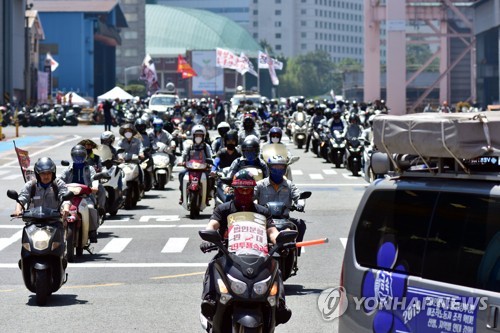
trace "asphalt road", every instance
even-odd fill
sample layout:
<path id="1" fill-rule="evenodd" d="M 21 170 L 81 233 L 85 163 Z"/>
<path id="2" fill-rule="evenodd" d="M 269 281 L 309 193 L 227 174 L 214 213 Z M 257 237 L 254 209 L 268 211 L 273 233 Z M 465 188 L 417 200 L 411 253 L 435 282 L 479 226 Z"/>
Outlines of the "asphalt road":
<path id="1" fill-rule="evenodd" d="M 3 128 L 8 140 L 0 142 L 0 188 L 3 198 L 0 208 L 0 318 L 2 332 L 21 332 L 33 331 L 54 332 L 63 330 L 74 332 L 203 332 L 199 323 L 199 308 L 203 274 L 212 254 L 200 253 L 198 231 L 207 224 L 213 205 L 204 210 L 199 219 L 190 220 L 187 213 L 177 203 L 179 195 L 177 179 L 169 183 L 164 191 L 150 191 L 133 211 L 120 210 L 117 216 L 106 221 L 99 230 L 99 242 L 93 246 L 93 254 L 86 253 L 67 269 L 69 276 L 68 282 L 50 298 L 47 306 L 37 307 L 34 297 L 24 286 L 21 273 L 17 266 L 19 258 L 22 223 L 9 217 L 16 204 L 5 196 L 7 189 L 21 190 L 23 182 L 12 144 L 15 132 L 13 127 Z M 305 213 L 293 213 L 307 221 L 306 240 L 329 237 L 329 244 L 307 247 L 300 258 L 298 275 L 286 281 L 287 302 L 293 313 L 291 321 L 277 328 L 276 332 L 337 332 L 337 323 L 323 320 L 317 305 L 318 295 L 324 290 L 338 285 L 345 243 L 353 216 L 366 185 L 361 177 L 352 177 L 345 169 L 336 169 L 322 160 L 288 145 L 293 154 L 302 157 L 292 168 L 295 182 L 302 190 L 313 191 L 312 197 L 307 201 Z M 58 165 L 58 175 L 62 170 L 61 159 L 70 159 L 70 148 L 83 138 L 98 139 L 103 126 L 80 126 L 59 128 L 19 128 L 20 137 L 16 139 L 17 146 L 29 151 L 33 164 L 40 156 L 51 156 Z"/>

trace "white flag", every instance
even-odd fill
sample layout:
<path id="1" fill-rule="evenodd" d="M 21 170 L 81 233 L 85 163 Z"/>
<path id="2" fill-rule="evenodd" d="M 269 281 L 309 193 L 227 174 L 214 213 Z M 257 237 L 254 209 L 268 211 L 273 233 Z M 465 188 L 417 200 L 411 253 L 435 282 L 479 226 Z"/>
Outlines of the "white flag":
<path id="1" fill-rule="evenodd" d="M 216 51 L 216 67 L 226 68 L 231 69 L 237 69 L 239 58 L 238 56 L 237 56 L 232 52 L 228 50 L 217 48 Z"/>
<path id="2" fill-rule="evenodd" d="M 149 54 L 147 54 L 144 59 L 141 68 L 141 73 L 139 79 L 142 80 L 146 81 L 148 87 L 148 91 L 155 91 L 159 89 L 159 84 L 157 79 L 157 75 L 154 62 Z"/>
<path id="3" fill-rule="evenodd" d="M 59 65 L 59 63 L 53 59 L 49 51 L 46 56 L 46 61 L 50 62 L 51 70 L 51 72 L 55 71 Z"/>
<path id="4" fill-rule="evenodd" d="M 268 58 L 268 67 L 272 83 L 274 84 L 272 85 L 279 85 L 279 80 L 276 74 L 274 66 L 273 59 L 269 57 Z"/>
<path id="5" fill-rule="evenodd" d="M 270 58 L 266 53 L 259 51 L 258 62 L 258 68 L 264 69 L 268 69 L 269 67 L 269 62 L 268 58 L 272 60 L 272 62 L 274 69 L 278 70 L 282 70 L 283 67 L 283 63 L 275 59 Z"/>
<path id="6" fill-rule="evenodd" d="M 242 52 L 240 55 L 239 60 L 239 64 L 241 64 L 242 69 L 241 73 L 244 74 L 248 72 L 249 73 L 255 76 L 258 76 L 258 74 L 255 70 L 252 63 L 248 57 Z"/>

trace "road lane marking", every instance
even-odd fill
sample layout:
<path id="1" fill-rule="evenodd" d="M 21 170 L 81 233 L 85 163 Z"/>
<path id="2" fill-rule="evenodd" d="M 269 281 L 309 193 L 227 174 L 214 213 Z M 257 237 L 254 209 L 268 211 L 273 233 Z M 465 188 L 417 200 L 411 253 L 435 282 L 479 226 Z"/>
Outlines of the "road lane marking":
<path id="1" fill-rule="evenodd" d="M 22 176 L 22 174 L 13 174 L 15 175 L 6 176 L 8 177 L 3 177 L 2 180 L 12 180 L 18 178 Z"/>
<path id="2" fill-rule="evenodd" d="M 139 222 L 149 222 L 150 219 L 154 219 L 157 222 L 167 222 L 180 221 L 180 219 L 179 215 L 143 215 L 142 217 L 141 215 Z"/>
<path id="3" fill-rule="evenodd" d="M 337 171 L 336 170 L 328 169 L 324 169 L 326 170 L 322 170 L 324 174 L 325 173 L 327 175 L 336 175 L 337 173 Z"/>
<path id="4" fill-rule="evenodd" d="M 292 175 L 303 175 L 303 171 L 301 170 L 293 170 L 292 168 Z"/>
<path id="5" fill-rule="evenodd" d="M 341 242 L 344 249 L 346 248 L 347 240 L 347 238 L 340 238 L 340 242 Z"/>
<path id="6" fill-rule="evenodd" d="M 15 242 L 17 242 L 22 236 L 22 230 L 20 230 L 17 232 L 9 238 L 0 238 L 0 251 L 4 249 Z"/>
<path id="7" fill-rule="evenodd" d="M 0 170 L 0 175 L 2 175 L 12 172 L 11 170 Z"/>
<path id="8" fill-rule="evenodd" d="M 64 286 L 60 289 L 75 289 L 90 288 L 105 287 L 118 286 L 125 285 L 125 283 L 106 283 L 104 284 L 86 285 L 67 286 Z"/>
<path id="9" fill-rule="evenodd" d="M 182 228 L 202 228 L 206 227 L 207 223 L 203 224 L 188 224 L 180 225 L 177 227 Z"/>
<path id="10" fill-rule="evenodd" d="M 106 254 L 113 253 L 121 253 L 130 242 L 133 238 L 114 238 L 107 244 L 106 245 L 99 253 L 108 253 Z"/>
<path id="11" fill-rule="evenodd" d="M 192 267 L 206 268 L 209 263 L 166 263 L 162 262 L 160 263 L 73 263 L 67 264 L 69 268 L 127 268 L 194 268 Z M 0 263 L 0 269 L 4 268 L 5 269 L 15 269 L 19 270 L 18 264 L 16 263 L 9 264 L 5 263 Z"/>
<path id="12" fill-rule="evenodd" d="M 313 180 L 321 180 L 325 178 L 320 174 L 309 174 L 309 177 Z"/>
<path id="13" fill-rule="evenodd" d="M 122 228 L 127 229 L 135 229 L 154 228 L 170 228 L 179 227 L 176 225 L 103 225 L 98 228 L 100 229 L 118 229 Z"/>
<path id="14" fill-rule="evenodd" d="M 348 179 L 363 179 L 362 177 L 358 176 L 353 176 L 352 174 L 348 174 L 344 173 L 343 175 L 342 173 L 342 176 Z"/>
<path id="15" fill-rule="evenodd" d="M 315 187 L 315 186 L 320 187 L 360 187 L 362 186 L 365 187 L 368 185 L 365 181 L 365 183 L 352 183 L 348 184 L 342 183 L 325 183 L 318 184 L 310 183 L 297 183 L 294 185 L 298 186 L 302 186 Z"/>
<path id="16" fill-rule="evenodd" d="M 171 237 L 167 242 L 161 252 L 164 253 L 181 253 L 186 245 L 189 239 L 190 238 L 177 238 Z"/>
<path id="17" fill-rule="evenodd" d="M 130 218 L 116 219 L 107 219 L 106 217 L 105 222 L 107 223 L 112 222 L 110 223 L 117 222 L 126 222 L 130 221 Z"/>
<path id="18" fill-rule="evenodd" d="M 165 276 L 151 277 L 150 279 L 154 280 L 161 279 L 167 279 L 181 277 L 193 276 L 197 275 L 201 275 L 205 274 L 204 270 L 203 272 L 197 272 L 182 274 L 171 275 Z"/>

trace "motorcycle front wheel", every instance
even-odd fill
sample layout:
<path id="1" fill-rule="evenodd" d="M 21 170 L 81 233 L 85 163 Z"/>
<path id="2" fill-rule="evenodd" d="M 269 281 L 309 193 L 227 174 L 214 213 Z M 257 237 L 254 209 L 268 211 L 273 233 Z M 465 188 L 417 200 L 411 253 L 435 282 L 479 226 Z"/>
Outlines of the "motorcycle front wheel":
<path id="1" fill-rule="evenodd" d="M 192 192 L 189 194 L 190 214 L 190 218 L 193 219 L 199 216 L 200 210 L 200 194 L 197 192 Z"/>
<path id="2" fill-rule="evenodd" d="M 50 296 L 50 285 L 49 270 L 44 269 L 46 270 L 36 270 L 35 275 L 36 275 L 35 280 L 36 278 L 36 304 L 42 306 L 46 304 L 49 296 Z"/>
<path id="3" fill-rule="evenodd" d="M 67 257 L 68 262 L 74 262 L 75 248 L 75 241 L 74 243 L 75 237 L 75 231 L 76 227 L 75 223 L 69 223 L 68 226 L 66 238 Z"/>
<path id="4" fill-rule="evenodd" d="M 243 326 L 238 323 L 234 323 L 236 324 L 233 324 L 233 333 L 263 333 L 262 326 L 255 328 L 251 328 Z"/>

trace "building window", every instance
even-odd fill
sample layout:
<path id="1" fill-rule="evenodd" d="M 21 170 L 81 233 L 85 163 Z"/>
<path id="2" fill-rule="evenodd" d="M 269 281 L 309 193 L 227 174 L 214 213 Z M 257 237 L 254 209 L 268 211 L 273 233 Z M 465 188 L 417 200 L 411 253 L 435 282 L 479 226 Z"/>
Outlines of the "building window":
<path id="1" fill-rule="evenodd" d="M 276 39 L 281 39 L 281 33 L 276 33 L 275 36 Z"/>
<path id="2" fill-rule="evenodd" d="M 277 4 L 280 4 L 281 2 L 281 0 L 275 0 L 276 5 Z"/>
<path id="3" fill-rule="evenodd" d="M 138 32 L 136 31 L 125 31 L 123 34 L 124 39 L 137 39 L 138 37 Z"/>
<path id="4" fill-rule="evenodd" d="M 282 49 L 281 45 L 277 44 L 275 47 L 276 50 L 281 50 Z"/>
<path id="5" fill-rule="evenodd" d="M 258 33 L 253 33 L 253 37 L 254 39 L 258 39 Z"/>
<path id="6" fill-rule="evenodd" d="M 276 21 L 275 23 L 275 27 L 281 27 L 281 23 L 282 25 L 281 21 Z"/>
<path id="7" fill-rule="evenodd" d="M 253 15 L 258 15 L 258 10 L 253 10 Z"/>
<path id="8" fill-rule="evenodd" d="M 127 57 L 137 57 L 138 54 L 137 49 L 133 48 L 135 49 L 125 49 L 124 52 L 124 56 Z"/>
<path id="9" fill-rule="evenodd" d="M 276 16 L 281 15 L 281 10 L 275 10 L 275 15 L 278 15 Z"/>
<path id="10" fill-rule="evenodd" d="M 138 0 L 123 0 L 123 4 L 138 4 Z"/>
<path id="11" fill-rule="evenodd" d="M 136 13 L 128 13 L 124 14 L 125 17 L 127 22 L 134 22 L 138 21 L 138 14 Z"/>
<path id="12" fill-rule="evenodd" d="M 253 27 L 257 27 L 258 25 L 258 21 L 254 21 L 253 23 Z"/>
<path id="13" fill-rule="evenodd" d="M 306 21 L 301 21 L 301 26 L 303 26 L 303 27 L 307 25 Z"/>
<path id="14" fill-rule="evenodd" d="M 256 3 L 254 4 L 258 3 L 258 0 L 253 0 L 253 3 Z"/>
<path id="15" fill-rule="evenodd" d="M 302 15 L 306 15 L 307 11 L 306 9 L 301 9 L 301 13 Z"/>
<path id="16" fill-rule="evenodd" d="M 307 33 L 305 32 L 301 32 L 301 36 L 302 38 L 306 38 L 307 37 Z"/>
<path id="17" fill-rule="evenodd" d="M 305 44 L 301 44 L 301 49 L 303 50 L 307 49 L 307 45 Z"/>

